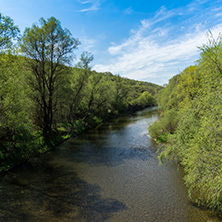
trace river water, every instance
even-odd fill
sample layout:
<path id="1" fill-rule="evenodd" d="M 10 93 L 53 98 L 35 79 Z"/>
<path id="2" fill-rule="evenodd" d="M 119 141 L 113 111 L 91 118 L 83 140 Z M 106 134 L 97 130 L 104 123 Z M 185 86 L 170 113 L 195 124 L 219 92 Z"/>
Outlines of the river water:
<path id="1" fill-rule="evenodd" d="M 160 166 L 158 160 L 156 152 L 156 146 L 148 135 L 147 127 L 159 118 L 157 112 L 154 108 L 149 108 L 133 115 L 112 120 L 98 129 L 89 131 L 60 145 L 56 150 L 43 156 L 39 159 L 34 159 L 31 163 L 20 166 L 0 178 L 0 221 L 16 221 L 45 222 L 49 221 L 56 222 L 64 221 L 97 222 L 109 221 L 116 222 L 214 222 L 222 220 L 212 212 L 195 206 L 187 199 L 187 190 L 183 183 L 183 173 L 172 163 Z"/>

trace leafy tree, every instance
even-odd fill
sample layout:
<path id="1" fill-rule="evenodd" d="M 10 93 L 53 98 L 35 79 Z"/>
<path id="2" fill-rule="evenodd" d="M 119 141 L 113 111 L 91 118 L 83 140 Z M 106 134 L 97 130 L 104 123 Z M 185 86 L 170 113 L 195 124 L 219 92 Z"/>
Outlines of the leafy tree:
<path id="1" fill-rule="evenodd" d="M 86 70 L 91 70 L 91 67 L 88 65 L 94 60 L 94 56 L 89 52 L 85 51 L 83 52 L 82 53 L 80 58 L 80 62 L 78 62 L 77 67 L 78 68 L 80 68 Z"/>
<path id="2" fill-rule="evenodd" d="M 221 59 L 222 55 L 222 34 L 220 33 L 216 40 L 215 38 L 214 38 L 212 33 L 210 31 L 206 34 L 208 34 L 208 43 L 203 45 L 202 47 L 199 47 L 201 54 L 199 61 L 204 68 L 209 67 L 210 66 L 212 70 L 213 69 L 218 72 L 222 75 L 222 63 Z"/>
<path id="3" fill-rule="evenodd" d="M 103 108 L 106 107 L 105 110 L 108 110 L 108 106 L 109 108 L 111 106 L 111 102 L 113 98 L 111 94 L 111 88 L 112 86 L 108 78 L 100 73 L 92 72 L 91 77 L 90 75 L 89 82 L 87 92 L 88 92 L 85 97 L 86 97 L 87 101 L 86 108 L 88 117 L 90 113 L 97 115 L 103 116 Z"/>
<path id="4" fill-rule="evenodd" d="M 73 38 L 69 30 L 62 28 L 60 22 L 56 18 L 52 17 L 46 20 L 42 18 L 39 20 L 39 24 L 35 24 L 30 28 L 26 28 L 21 40 L 20 45 L 22 51 L 26 57 L 32 72 L 32 75 L 30 76 L 29 83 L 34 92 L 32 96 L 35 101 L 36 107 L 36 119 L 39 120 L 39 125 L 42 129 L 43 135 L 46 141 L 49 142 L 52 129 L 52 125 L 57 106 L 58 91 L 59 91 L 64 74 L 65 65 L 70 64 L 73 54 L 73 50 L 77 48 L 80 43 L 78 39 Z"/>
<path id="5" fill-rule="evenodd" d="M 10 17 L 6 16 L 5 16 L 0 13 L 0 50 L 2 50 L 10 48 L 12 45 L 12 40 L 17 38 L 17 37 L 19 33 L 20 32 L 18 27 L 14 25 L 14 23 L 12 19 Z"/>
<path id="6" fill-rule="evenodd" d="M 92 54 L 88 52 L 84 52 L 81 54 L 80 61 L 77 65 L 77 69 L 74 69 L 73 72 L 73 76 L 71 79 L 71 90 L 70 94 L 71 94 L 69 101 L 70 99 L 69 108 L 69 122 L 73 122 L 76 120 L 76 116 L 79 111 L 80 105 L 80 103 L 83 98 L 83 91 L 87 84 L 89 76 L 90 76 L 90 71 L 91 67 L 89 66 L 90 62 L 92 62 L 94 58 Z"/>
<path id="7" fill-rule="evenodd" d="M 20 71 L 22 71 L 20 58 L 9 54 L 2 54 L 0 57 L 0 118 L 0 169 L 11 166 L 16 163 L 23 158 L 26 158 L 30 153 L 30 147 L 34 148 L 35 147 L 29 146 L 32 140 L 31 137 L 31 130 L 30 113 L 27 111 L 30 110 L 30 102 L 27 96 L 29 89 L 25 87 L 24 77 L 24 73 Z"/>
<path id="8" fill-rule="evenodd" d="M 181 115 L 187 111 L 190 107 L 192 99 L 193 101 L 198 94 L 200 87 L 200 77 L 198 72 L 199 68 L 196 66 L 191 66 L 183 70 L 184 71 L 170 79 L 169 84 L 160 92 L 158 104 L 160 106 L 161 114 L 161 119 L 150 127 L 150 132 L 153 137 L 158 140 L 163 134 L 173 134 L 177 127 Z"/>
<path id="9" fill-rule="evenodd" d="M 210 32 L 208 43 L 200 47 L 201 54 L 196 66 L 190 67 L 186 69 L 179 75 L 171 79 L 168 86 L 161 92 L 161 105 L 163 105 L 160 121 L 156 123 L 150 128 L 151 132 L 156 138 L 160 138 L 166 131 L 168 135 L 166 139 L 168 143 L 162 150 L 159 157 L 161 161 L 172 159 L 176 160 L 184 168 L 185 174 L 185 180 L 191 200 L 199 205 L 202 205 L 222 211 L 222 163 L 221 158 L 222 148 L 222 126 L 221 122 L 222 114 L 222 105 L 221 101 L 222 95 L 222 59 L 221 55 L 222 51 L 222 40 L 221 35 L 215 40 Z M 167 129 L 168 124 L 165 124 L 166 120 L 173 124 L 173 120 L 170 116 L 176 117 L 177 123 L 175 127 L 171 130 Z M 167 115 L 172 112 L 175 114 Z"/>
<path id="10" fill-rule="evenodd" d="M 142 108 L 144 108 L 149 106 L 153 106 L 157 103 L 156 102 L 154 98 L 149 92 L 145 91 L 133 102 L 133 103 L 141 107 Z"/>
<path id="11" fill-rule="evenodd" d="M 120 112 L 124 112 L 126 109 L 127 105 L 127 101 L 126 99 L 129 92 L 129 85 L 125 84 L 124 83 L 124 79 L 117 75 L 114 80 L 115 80 L 115 86 L 114 97 L 114 101 L 113 105 L 117 112 L 117 114 L 120 110 Z"/>

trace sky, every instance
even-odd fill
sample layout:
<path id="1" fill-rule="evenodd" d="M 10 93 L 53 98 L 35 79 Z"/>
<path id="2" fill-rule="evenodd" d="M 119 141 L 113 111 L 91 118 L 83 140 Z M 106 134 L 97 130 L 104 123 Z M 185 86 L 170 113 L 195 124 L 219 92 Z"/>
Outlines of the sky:
<path id="1" fill-rule="evenodd" d="M 210 29 L 216 39 L 222 30 L 222 0 L 129 0 L 20 0 L 0 0 L 0 12 L 5 15 L 10 16 L 19 27 L 22 33 L 26 27 L 30 27 L 42 17 L 46 19 L 53 16 L 60 20 L 62 27 L 69 29 L 73 36 L 79 39 L 81 44 L 76 52 L 76 59 L 73 64 L 77 63 L 81 52 L 86 51 L 91 52 L 94 56 L 94 60 L 92 63 L 92 69 L 101 72 L 108 72 L 132 79 L 146 81 L 162 85 L 167 83 L 170 78 L 179 73 L 185 68 L 196 63 L 200 52 L 198 48 L 207 43 L 207 33 Z"/>

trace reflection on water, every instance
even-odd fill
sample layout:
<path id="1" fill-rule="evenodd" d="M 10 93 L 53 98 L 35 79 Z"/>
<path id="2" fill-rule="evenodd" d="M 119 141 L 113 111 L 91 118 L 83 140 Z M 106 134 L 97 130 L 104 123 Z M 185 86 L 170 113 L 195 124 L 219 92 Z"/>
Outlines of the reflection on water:
<path id="1" fill-rule="evenodd" d="M 187 192 L 182 179 L 182 172 L 178 171 L 173 163 L 159 167 L 155 145 L 148 135 L 147 126 L 159 118 L 155 109 L 148 109 L 127 117 L 122 117 L 109 122 L 96 130 L 91 130 L 62 144 L 54 151 L 35 161 L 34 165 L 24 164 L 0 179 L 0 221 L 81 221 L 85 222 L 98 221 L 114 221 L 118 222 L 133 221 L 140 221 L 201 222 L 215 222 L 221 220 L 213 212 L 201 209 L 192 205 L 187 198 Z"/>

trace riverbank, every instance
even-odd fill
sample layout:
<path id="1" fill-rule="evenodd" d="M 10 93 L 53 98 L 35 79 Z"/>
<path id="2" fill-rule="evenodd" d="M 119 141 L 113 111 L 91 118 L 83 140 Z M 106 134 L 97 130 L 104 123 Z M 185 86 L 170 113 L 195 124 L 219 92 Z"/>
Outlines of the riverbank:
<path id="1" fill-rule="evenodd" d="M 195 66 L 191 66 L 187 68 L 180 73 L 169 80 L 169 84 L 159 93 L 158 106 L 161 107 L 161 116 L 160 120 L 153 124 L 150 128 L 151 136 L 161 142 L 165 141 L 167 144 L 160 154 L 159 158 L 163 163 L 173 159 L 183 167 L 185 174 L 184 180 L 188 190 L 189 197 L 195 205 L 207 207 L 222 212 L 222 157 L 222 105 L 221 101 L 222 95 L 222 78 L 220 66 L 221 63 L 217 60 L 218 52 L 222 50 L 222 38 L 215 40 L 211 35 L 208 45 L 204 45 L 201 49 L 200 58 Z"/>
<path id="2" fill-rule="evenodd" d="M 1 169 L 0 167 L 0 176 L 6 174 L 11 170 L 27 162 L 31 164 L 36 162 L 37 158 L 45 154 L 54 150 L 58 146 L 69 139 L 72 138 L 76 137 L 88 131 L 89 130 L 95 129 L 102 126 L 105 123 L 113 119 L 123 116 L 128 116 L 133 114 L 146 108 L 146 107 L 141 106 L 138 105 L 134 106 L 129 106 L 127 110 L 126 110 L 122 113 L 107 116 L 107 118 L 102 121 L 91 121 L 90 124 L 86 122 L 82 122 L 81 124 L 76 126 L 76 129 L 74 129 L 70 130 L 70 126 L 68 124 L 67 128 L 63 127 L 61 131 L 57 131 L 57 132 L 52 139 L 53 143 L 49 146 L 42 144 L 43 147 L 44 145 L 44 149 L 41 149 L 41 152 L 38 152 L 34 153 L 28 158 L 21 160 L 17 163 L 7 168 Z"/>

